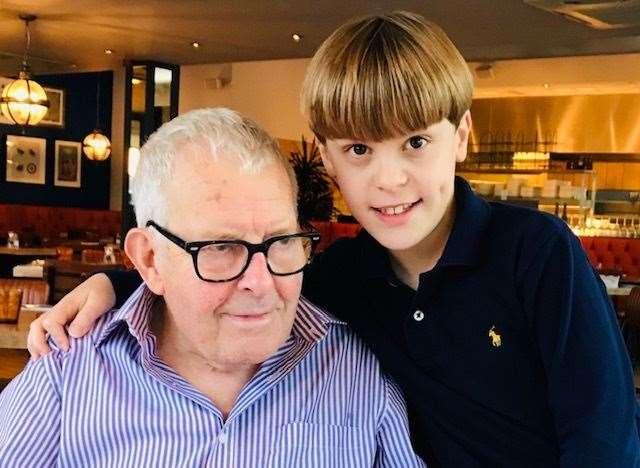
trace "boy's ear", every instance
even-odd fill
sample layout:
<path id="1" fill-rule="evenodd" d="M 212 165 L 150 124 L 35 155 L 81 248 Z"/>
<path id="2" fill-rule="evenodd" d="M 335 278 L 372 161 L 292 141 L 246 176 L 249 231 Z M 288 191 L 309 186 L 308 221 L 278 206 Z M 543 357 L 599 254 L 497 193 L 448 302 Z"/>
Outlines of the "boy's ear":
<path id="1" fill-rule="evenodd" d="M 318 146 L 321 158 L 328 175 L 335 180 L 335 170 L 333 165 L 328 154 L 327 153 L 326 144 L 318 143 Z"/>
<path id="2" fill-rule="evenodd" d="M 456 162 L 462 162 L 466 159 L 467 153 L 468 143 L 472 126 L 472 122 L 470 110 L 467 110 L 462 117 L 457 129 L 456 130 Z"/>
<path id="3" fill-rule="evenodd" d="M 125 252 L 134 265 L 149 289 L 158 296 L 164 294 L 164 287 L 163 282 L 156 265 L 157 259 L 152 235 L 148 230 L 139 228 L 134 228 L 127 233 L 124 244 Z"/>

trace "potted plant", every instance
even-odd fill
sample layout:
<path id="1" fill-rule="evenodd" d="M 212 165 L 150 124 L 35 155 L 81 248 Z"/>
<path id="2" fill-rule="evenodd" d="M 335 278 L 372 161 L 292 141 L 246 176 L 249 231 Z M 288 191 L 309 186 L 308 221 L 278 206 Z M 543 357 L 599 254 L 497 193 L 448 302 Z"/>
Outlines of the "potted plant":
<path id="1" fill-rule="evenodd" d="M 290 153 L 290 160 L 296 176 L 299 189 L 298 194 L 298 209 L 300 221 L 306 223 L 312 220 L 330 221 L 337 211 L 334 207 L 333 194 L 333 182 L 324 168 L 315 139 L 309 144 L 302 135 L 300 151 Z"/>

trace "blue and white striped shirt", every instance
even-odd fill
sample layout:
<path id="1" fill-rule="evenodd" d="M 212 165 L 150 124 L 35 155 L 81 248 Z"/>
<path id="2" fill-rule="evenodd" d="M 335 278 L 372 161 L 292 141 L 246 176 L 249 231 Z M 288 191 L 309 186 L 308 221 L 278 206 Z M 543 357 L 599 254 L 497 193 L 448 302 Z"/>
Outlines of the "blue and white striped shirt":
<path id="1" fill-rule="evenodd" d="M 405 405 L 397 387 L 383 375 L 376 359 L 346 326 L 301 298 L 290 337 L 273 356 L 263 363 L 256 374 L 243 389 L 226 420 L 212 402 L 159 359 L 149 322 L 156 297 L 143 284 L 119 310 L 106 314 L 88 335 L 72 341 L 69 353 L 57 350 L 27 366 L 0 395 L 0 466 L 13 468 L 50 466 L 73 467 L 356 467 L 386 466 L 407 468 L 424 465 L 411 449 Z"/>

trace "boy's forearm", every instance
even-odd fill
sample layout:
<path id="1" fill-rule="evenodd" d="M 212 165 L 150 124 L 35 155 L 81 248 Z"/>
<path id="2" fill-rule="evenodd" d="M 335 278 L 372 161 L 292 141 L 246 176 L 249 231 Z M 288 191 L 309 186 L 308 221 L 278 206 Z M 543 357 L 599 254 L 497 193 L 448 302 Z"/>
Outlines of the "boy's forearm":
<path id="1" fill-rule="evenodd" d="M 105 271 L 102 271 L 108 278 L 111 281 L 116 297 L 115 309 L 121 307 L 124 303 L 142 283 L 142 279 L 137 270 L 129 270 L 125 271 L 117 270 L 109 270 Z"/>

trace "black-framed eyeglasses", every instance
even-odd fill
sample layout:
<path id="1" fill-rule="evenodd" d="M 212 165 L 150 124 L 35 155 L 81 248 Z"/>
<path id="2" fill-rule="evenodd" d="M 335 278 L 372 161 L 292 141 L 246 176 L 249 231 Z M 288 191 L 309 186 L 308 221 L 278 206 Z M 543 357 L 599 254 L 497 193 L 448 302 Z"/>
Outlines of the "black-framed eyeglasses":
<path id="1" fill-rule="evenodd" d="M 276 236 L 257 244 L 241 240 L 211 240 L 187 242 L 151 220 L 145 224 L 155 228 L 158 232 L 191 255 L 197 276 L 204 281 L 213 282 L 225 282 L 234 280 L 241 276 L 247 269 L 254 254 L 261 253 L 265 255 L 267 266 L 270 273 L 277 276 L 293 275 L 302 271 L 311 258 L 316 245 L 320 239 L 320 233 L 316 231 L 302 232 Z"/>

